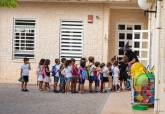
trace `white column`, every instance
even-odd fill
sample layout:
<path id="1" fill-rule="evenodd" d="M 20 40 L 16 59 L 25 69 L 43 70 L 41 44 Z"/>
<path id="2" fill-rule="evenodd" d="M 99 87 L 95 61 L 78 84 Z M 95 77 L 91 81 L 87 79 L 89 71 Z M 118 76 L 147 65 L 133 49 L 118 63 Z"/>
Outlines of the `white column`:
<path id="1" fill-rule="evenodd" d="M 110 14 L 110 10 L 109 6 L 105 5 L 104 8 L 103 16 L 104 14 L 103 18 L 104 16 L 103 23 L 103 39 L 102 43 L 103 41 L 102 46 L 102 51 L 103 49 L 102 55 L 103 53 L 102 57 L 102 61 L 106 63 L 108 59 L 108 45 L 109 31 L 110 25 L 109 27 L 109 23 L 110 19 L 109 21 Z"/>
<path id="2" fill-rule="evenodd" d="M 152 51 L 154 51 L 156 56 L 154 57 L 156 57 L 155 62 L 155 105 L 154 110 L 157 114 L 158 113 L 161 111 L 160 105 L 161 107 L 160 101 L 165 100 L 160 98 L 161 91 L 160 93 L 161 89 L 161 85 L 160 87 L 161 79 L 160 81 L 162 74 L 163 76 L 162 71 L 163 70 L 162 67 L 163 67 L 161 61 L 162 57 L 161 59 L 161 51 L 160 51 L 162 42 L 161 39 L 161 0 L 157 0 L 157 8 L 156 23 L 156 27 L 155 31 L 156 33 L 154 37 L 155 39 L 155 50 Z"/>
<path id="3" fill-rule="evenodd" d="M 165 21 L 165 2 L 164 0 L 160 1 L 160 0 L 157 2 L 160 4 L 158 4 L 160 7 L 161 12 L 160 13 L 160 26 L 161 24 L 160 30 L 159 49 L 160 54 L 159 59 L 160 68 L 158 69 L 160 69 L 159 72 L 160 70 L 159 77 L 159 87 L 158 85 L 159 89 L 158 87 L 159 93 L 158 92 L 159 96 L 158 107 L 159 114 L 165 114 L 165 98 L 164 100 L 165 94 L 165 23 L 164 25 Z"/>

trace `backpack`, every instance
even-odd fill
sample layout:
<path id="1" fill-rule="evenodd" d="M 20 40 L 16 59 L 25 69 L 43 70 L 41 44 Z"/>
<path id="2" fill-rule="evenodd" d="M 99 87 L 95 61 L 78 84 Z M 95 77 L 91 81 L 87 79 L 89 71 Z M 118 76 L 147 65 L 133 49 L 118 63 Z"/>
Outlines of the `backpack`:
<path id="1" fill-rule="evenodd" d="M 88 75 L 88 74 L 85 68 L 80 68 L 80 74 L 82 79 L 86 79 Z"/>
<path id="2" fill-rule="evenodd" d="M 46 69 L 44 65 L 41 69 L 41 73 L 43 77 L 44 79 L 46 75 Z"/>
<path id="3" fill-rule="evenodd" d="M 91 76 L 97 76 L 97 71 L 94 70 L 94 72 L 93 69 L 97 69 L 96 68 L 95 66 L 92 65 L 94 64 L 90 65 L 89 70 L 89 75 L 90 77 L 92 73 L 94 74 Z M 91 67 L 93 66 L 93 68 Z M 92 69 L 92 72 L 91 70 Z"/>
<path id="4" fill-rule="evenodd" d="M 49 76 L 50 76 L 50 71 L 48 66 L 47 65 L 45 69 L 46 71 L 46 75 Z"/>
<path id="5" fill-rule="evenodd" d="M 76 65 L 72 65 L 72 75 L 78 76 L 78 69 Z"/>
<path id="6" fill-rule="evenodd" d="M 52 76 L 55 76 L 56 74 L 56 65 L 52 66 Z"/>
<path id="7" fill-rule="evenodd" d="M 94 76 L 97 76 L 97 72 L 96 67 L 94 71 L 93 70 Z"/>
<path id="8" fill-rule="evenodd" d="M 90 75 L 90 66 L 87 66 L 87 72 L 89 78 Z"/>

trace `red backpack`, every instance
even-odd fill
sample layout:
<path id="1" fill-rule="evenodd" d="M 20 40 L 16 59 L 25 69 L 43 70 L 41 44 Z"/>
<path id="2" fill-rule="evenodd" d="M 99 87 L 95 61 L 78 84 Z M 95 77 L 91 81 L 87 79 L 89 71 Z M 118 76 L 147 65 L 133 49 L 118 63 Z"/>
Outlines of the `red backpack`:
<path id="1" fill-rule="evenodd" d="M 72 75 L 74 76 L 78 76 L 78 70 L 77 65 L 72 65 Z"/>

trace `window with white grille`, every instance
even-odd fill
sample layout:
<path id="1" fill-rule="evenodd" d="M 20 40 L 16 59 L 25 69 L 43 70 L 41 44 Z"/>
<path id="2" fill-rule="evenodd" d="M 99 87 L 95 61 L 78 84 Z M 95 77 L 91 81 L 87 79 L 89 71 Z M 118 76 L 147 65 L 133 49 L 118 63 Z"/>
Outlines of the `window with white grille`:
<path id="1" fill-rule="evenodd" d="M 133 41 L 132 50 L 134 50 L 134 52 L 138 53 L 139 61 L 145 65 L 149 65 L 150 61 L 149 62 L 150 54 L 150 42 L 149 31 L 147 30 L 134 30 L 133 33 Z"/>
<path id="2" fill-rule="evenodd" d="M 13 48 L 13 58 L 16 59 L 21 59 L 25 57 L 29 58 L 34 59 L 34 47 L 35 31 L 35 20 L 19 19 L 15 19 L 14 22 L 14 31 Z"/>
<path id="3" fill-rule="evenodd" d="M 65 59 L 75 58 L 76 60 L 80 60 L 81 56 L 82 58 L 83 52 L 83 21 L 63 21 L 62 19 L 61 23 L 60 34 L 60 58 L 67 58 Z"/>
<path id="4" fill-rule="evenodd" d="M 138 24 L 119 24 L 118 27 L 118 57 L 121 58 L 123 57 L 124 53 L 123 49 L 127 42 L 129 42 L 129 46 L 131 50 L 132 48 L 132 46 L 134 42 L 133 41 L 133 30 L 140 30 L 142 29 L 142 25 Z M 137 55 L 138 57 L 139 55 L 139 51 L 136 50 L 135 52 Z M 141 35 L 137 34 L 136 37 L 138 37 Z M 139 46 L 138 43 L 136 44 L 137 48 Z"/>
<path id="5" fill-rule="evenodd" d="M 119 49 L 118 52 L 118 57 L 121 58 L 123 57 L 124 53 L 123 49 L 127 42 L 129 42 L 129 46 L 131 50 L 132 49 L 135 52 L 139 59 L 139 61 L 145 65 L 148 65 L 149 64 L 150 48 L 150 38 L 148 36 L 149 31 L 147 30 L 142 30 L 142 25 L 136 24 L 119 24 L 118 27 L 118 38 L 119 42 L 118 49 Z"/>

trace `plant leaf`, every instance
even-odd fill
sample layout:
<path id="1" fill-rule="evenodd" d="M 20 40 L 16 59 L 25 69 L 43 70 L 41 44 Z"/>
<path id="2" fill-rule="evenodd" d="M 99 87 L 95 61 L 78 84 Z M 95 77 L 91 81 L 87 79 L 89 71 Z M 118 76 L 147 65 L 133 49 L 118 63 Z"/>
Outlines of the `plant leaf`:
<path id="1" fill-rule="evenodd" d="M 17 6 L 17 0 L 0 0 L 0 7 L 6 7 L 13 8 Z"/>

